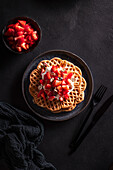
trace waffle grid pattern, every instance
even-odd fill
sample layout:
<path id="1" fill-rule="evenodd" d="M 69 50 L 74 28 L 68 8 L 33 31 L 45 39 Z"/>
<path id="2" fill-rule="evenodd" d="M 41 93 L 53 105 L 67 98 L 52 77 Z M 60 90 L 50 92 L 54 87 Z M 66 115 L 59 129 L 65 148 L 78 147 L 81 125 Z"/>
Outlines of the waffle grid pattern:
<path id="1" fill-rule="evenodd" d="M 54 113 L 58 113 L 64 111 L 69 111 L 73 110 L 76 106 L 78 104 L 84 100 L 84 92 L 86 88 L 86 80 L 82 77 L 82 73 L 81 69 L 70 62 L 65 60 L 63 60 L 59 58 L 55 57 L 50 60 L 44 60 L 39 63 L 36 69 L 35 69 L 31 72 L 30 77 L 29 91 L 31 95 L 33 98 L 34 103 L 41 107 L 45 108 L 49 110 Z M 42 68 L 47 67 L 55 65 L 54 66 L 56 65 L 64 67 L 67 71 L 71 71 L 73 74 L 74 84 L 74 88 L 69 94 L 69 98 L 66 100 L 62 101 L 62 102 L 56 99 L 52 100 L 54 101 L 49 101 L 47 97 L 45 101 L 42 96 L 38 98 L 37 96 L 39 92 L 38 86 L 40 86 L 40 82 L 39 81 L 41 78 L 41 72 Z"/>

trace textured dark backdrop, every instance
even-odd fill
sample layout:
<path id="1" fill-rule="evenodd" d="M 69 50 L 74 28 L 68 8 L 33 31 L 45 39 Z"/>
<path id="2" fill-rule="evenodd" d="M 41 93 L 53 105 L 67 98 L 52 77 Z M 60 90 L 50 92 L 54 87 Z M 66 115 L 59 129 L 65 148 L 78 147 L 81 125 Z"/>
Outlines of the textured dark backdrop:
<path id="1" fill-rule="evenodd" d="M 7 21 L 17 16 L 27 16 L 33 18 L 40 24 L 42 31 L 42 39 L 38 47 L 36 48 L 30 53 L 23 55 L 17 55 L 13 54 L 6 49 L 3 44 L 0 35 L 0 96 L 0 100 L 7 102 L 18 108 L 33 114 L 29 109 L 23 98 L 21 88 L 21 82 L 23 74 L 27 66 L 36 56 L 45 51 L 53 49 L 62 49 L 70 51 L 80 56 L 89 66 L 93 74 L 95 86 L 94 91 L 98 88 L 101 83 L 102 83 L 108 87 L 107 91 L 101 102 L 95 110 L 113 93 L 113 74 L 112 76 L 113 68 L 113 0 L 77 0 L 79 1 L 71 0 L 67 1 L 53 0 L 44 2 L 44 0 L 21 0 L 17 1 L 13 0 L 1 0 L 0 7 L 0 30 L 2 30 Z M 41 120 L 45 127 L 45 134 L 44 139 L 39 148 L 44 154 L 46 157 L 47 161 L 51 162 L 59 170 L 107 170 L 113 161 L 113 106 L 112 104 L 103 116 L 75 153 L 69 157 L 67 153 L 69 150 L 68 146 L 72 138 L 74 133 L 78 131 L 80 125 L 87 113 L 85 112 L 70 120 L 63 122 L 52 122 Z"/>

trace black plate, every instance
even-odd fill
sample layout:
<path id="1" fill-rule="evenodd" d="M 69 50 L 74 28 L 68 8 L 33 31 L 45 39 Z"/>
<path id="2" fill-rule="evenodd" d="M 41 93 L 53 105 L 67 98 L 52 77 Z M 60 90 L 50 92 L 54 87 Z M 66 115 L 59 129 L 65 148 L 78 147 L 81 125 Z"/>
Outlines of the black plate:
<path id="1" fill-rule="evenodd" d="M 22 90 L 25 101 L 32 111 L 42 118 L 49 120 L 56 121 L 62 121 L 67 120 L 74 117 L 84 110 L 89 103 L 91 99 L 93 91 L 93 78 L 90 70 L 86 63 L 79 57 L 76 55 L 70 52 L 62 50 L 52 50 L 41 54 L 32 61 L 28 66 L 23 76 L 22 83 Z M 65 60 L 72 62 L 73 64 L 78 66 L 82 71 L 83 76 L 86 80 L 87 84 L 87 87 L 85 91 L 85 97 L 84 101 L 77 105 L 77 107 L 75 107 L 75 109 L 69 112 L 52 113 L 51 111 L 45 109 L 40 107 L 33 103 L 33 99 L 29 92 L 29 86 L 30 82 L 29 80 L 30 74 L 37 66 L 40 62 L 41 61 L 47 59 L 45 60 L 49 60 L 53 58 L 54 57 L 58 57 Z"/>

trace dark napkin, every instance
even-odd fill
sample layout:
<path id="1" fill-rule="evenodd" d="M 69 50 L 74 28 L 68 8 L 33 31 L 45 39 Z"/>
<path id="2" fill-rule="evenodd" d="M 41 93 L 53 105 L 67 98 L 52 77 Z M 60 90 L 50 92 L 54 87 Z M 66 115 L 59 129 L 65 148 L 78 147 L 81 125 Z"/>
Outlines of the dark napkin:
<path id="1" fill-rule="evenodd" d="M 51 163 L 47 163 L 43 154 L 38 150 L 38 146 L 42 140 L 44 135 L 44 130 L 43 126 L 38 120 L 34 118 L 30 115 L 6 103 L 2 102 L 0 102 L 0 170 L 51 170 L 56 170 L 56 169 Z"/>

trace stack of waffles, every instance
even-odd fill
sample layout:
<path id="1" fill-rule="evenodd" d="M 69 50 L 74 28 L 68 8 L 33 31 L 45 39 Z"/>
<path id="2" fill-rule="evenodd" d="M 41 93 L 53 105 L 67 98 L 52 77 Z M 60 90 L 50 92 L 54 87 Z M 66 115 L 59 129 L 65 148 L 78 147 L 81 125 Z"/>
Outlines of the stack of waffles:
<path id="1" fill-rule="evenodd" d="M 72 63 L 66 60 L 62 60 L 61 58 L 56 57 L 49 60 L 43 60 L 38 64 L 37 68 L 32 71 L 30 75 L 30 79 L 29 90 L 30 93 L 33 98 L 33 102 L 39 106 L 49 110 L 54 113 L 57 113 L 65 111 L 69 111 L 73 110 L 76 106 L 78 104 L 84 100 L 84 92 L 86 88 L 86 80 L 83 78 L 81 69 L 80 68 L 76 66 Z M 68 99 L 61 101 L 55 98 L 55 99 L 51 101 L 46 97 L 46 99 L 45 100 L 42 96 L 38 97 L 39 91 L 40 91 L 38 87 L 40 86 L 40 81 L 42 78 L 41 72 L 45 64 L 46 62 L 47 67 L 58 66 L 58 67 L 62 66 L 66 70 L 73 73 L 74 83 L 74 87 L 72 91 L 70 91 Z"/>

